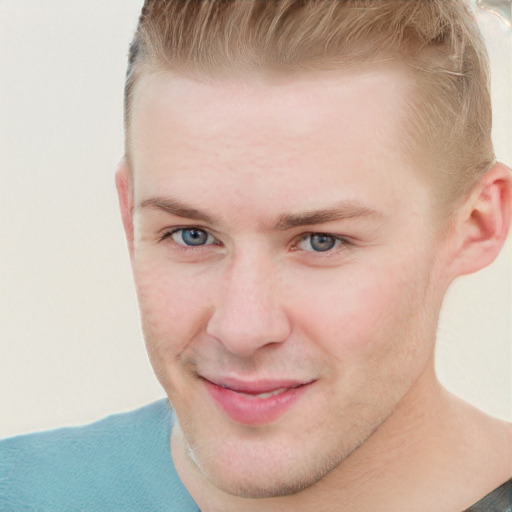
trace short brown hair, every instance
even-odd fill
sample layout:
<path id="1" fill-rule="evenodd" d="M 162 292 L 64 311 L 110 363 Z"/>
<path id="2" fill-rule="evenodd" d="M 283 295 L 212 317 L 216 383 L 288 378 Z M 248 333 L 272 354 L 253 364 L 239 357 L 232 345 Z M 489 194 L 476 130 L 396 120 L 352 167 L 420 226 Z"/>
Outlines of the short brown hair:
<path id="1" fill-rule="evenodd" d="M 146 0 L 130 50 L 125 89 L 125 126 L 127 133 L 130 120 L 130 102 L 135 83 L 142 73 L 157 69 L 166 69 L 176 73 L 211 78 L 236 74 L 247 75 L 270 70 L 287 73 L 299 70 L 335 69 L 354 64 L 387 60 L 403 62 L 412 72 L 415 93 L 408 100 L 410 130 L 406 133 L 412 148 L 421 148 L 440 186 L 442 203 L 447 204 L 464 195 L 483 172 L 492 165 L 494 158 L 491 136 L 491 110 L 487 53 L 480 33 L 470 9 L 463 0 Z"/>

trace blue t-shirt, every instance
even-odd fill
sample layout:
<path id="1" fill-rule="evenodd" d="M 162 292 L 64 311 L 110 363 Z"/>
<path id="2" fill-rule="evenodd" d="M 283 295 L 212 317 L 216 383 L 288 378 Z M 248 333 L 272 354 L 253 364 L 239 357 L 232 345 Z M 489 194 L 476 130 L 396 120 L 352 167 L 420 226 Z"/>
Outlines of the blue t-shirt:
<path id="1" fill-rule="evenodd" d="M 75 512 L 80 511 L 97 512 L 102 511 L 145 512 L 195 512 L 199 510 L 177 475 L 170 452 L 170 432 L 174 415 L 168 402 L 164 399 L 131 412 L 114 415 L 88 426 L 64 428 L 41 433 L 18 436 L 0 442 L 0 511 L 5 512 Z"/>

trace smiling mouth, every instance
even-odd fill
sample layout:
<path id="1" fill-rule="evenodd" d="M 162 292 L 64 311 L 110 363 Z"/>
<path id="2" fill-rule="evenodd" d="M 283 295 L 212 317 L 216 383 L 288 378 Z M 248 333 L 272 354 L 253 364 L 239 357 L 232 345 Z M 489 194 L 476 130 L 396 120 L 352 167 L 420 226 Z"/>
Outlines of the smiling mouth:
<path id="1" fill-rule="evenodd" d="M 300 382 L 296 381 L 268 381 L 244 382 L 228 379 L 217 382 L 202 378 L 206 388 L 215 405 L 233 421 L 247 425 L 263 425 L 274 421 L 282 416 L 311 388 L 315 381 Z"/>
<path id="2" fill-rule="evenodd" d="M 281 388 L 270 392 L 254 393 L 248 393 L 241 391 L 231 390 L 243 395 L 254 398 L 266 399 L 283 393 L 289 391 L 289 389 L 296 389 L 294 388 Z M 229 389 L 229 388 L 222 386 L 225 389 Z"/>

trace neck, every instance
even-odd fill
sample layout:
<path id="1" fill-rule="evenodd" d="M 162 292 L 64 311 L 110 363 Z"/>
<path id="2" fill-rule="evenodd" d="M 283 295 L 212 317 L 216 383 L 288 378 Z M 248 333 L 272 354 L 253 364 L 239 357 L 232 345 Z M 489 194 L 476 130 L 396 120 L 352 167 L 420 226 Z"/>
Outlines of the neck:
<path id="1" fill-rule="evenodd" d="M 171 441 L 171 448 L 176 467 L 181 479 L 203 512 L 237 512 L 241 510 L 249 512 L 315 511 L 319 512 L 337 510 L 342 504 L 344 512 L 368 512 L 376 510 L 404 510 L 422 512 L 461 510 L 474 503 L 495 486 L 509 478 L 508 469 L 509 453 L 497 460 L 496 453 L 502 453 L 506 444 L 502 444 L 500 451 L 484 442 L 485 447 L 481 449 L 482 435 L 495 438 L 495 444 L 506 441 L 511 431 L 460 401 L 444 390 L 437 381 L 432 364 L 403 398 L 394 411 L 369 438 L 336 468 L 314 485 L 296 494 L 274 498 L 250 499 L 230 495 L 218 489 L 207 480 L 188 455 L 181 430 L 174 429 Z M 482 462 L 488 460 L 489 471 L 482 471 Z M 480 449 L 482 458 L 477 453 Z"/>

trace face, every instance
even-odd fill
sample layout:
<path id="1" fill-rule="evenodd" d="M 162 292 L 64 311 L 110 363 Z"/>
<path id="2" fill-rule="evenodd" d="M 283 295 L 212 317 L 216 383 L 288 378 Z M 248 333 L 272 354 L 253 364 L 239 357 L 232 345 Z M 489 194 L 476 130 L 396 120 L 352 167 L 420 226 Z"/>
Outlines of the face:
<path id="1" fill-rule="evenodd" d="M 176 412 L 184 447 L 192 463 L 214 486 L 234 495 L 263 497 L 291 494 L 340 469 L 345 459 L 419 389 L 431 361 L 439 297 L 433 256 L 438 240 L 432 217 L 432 191 L 413 162 L 406 160 L 397 142 L 404 133 L 406 78 L 399 70 L 381 70 L 358 74 L 315 75 L 285 82 L 198 82 L 161 73 L 142 77 L 135 92 L 131 130 L 133 182 L 133 238 L 132 261 L 145 338 L 152 365 Z"/>

